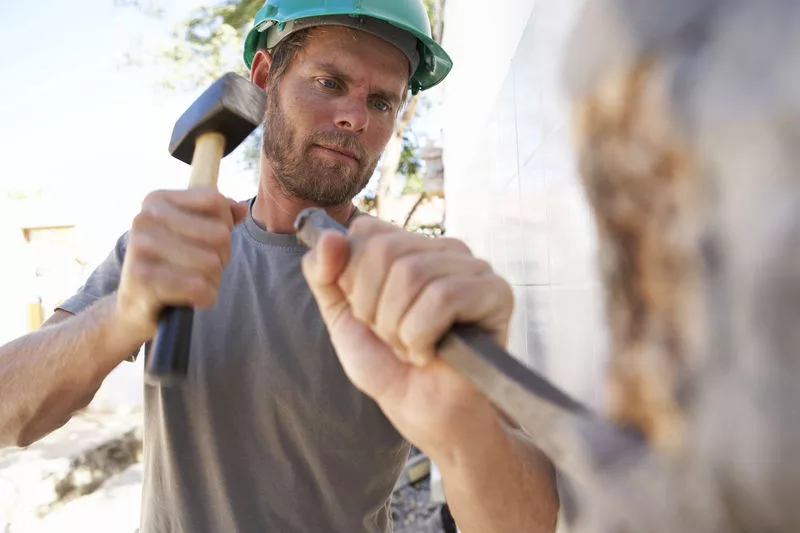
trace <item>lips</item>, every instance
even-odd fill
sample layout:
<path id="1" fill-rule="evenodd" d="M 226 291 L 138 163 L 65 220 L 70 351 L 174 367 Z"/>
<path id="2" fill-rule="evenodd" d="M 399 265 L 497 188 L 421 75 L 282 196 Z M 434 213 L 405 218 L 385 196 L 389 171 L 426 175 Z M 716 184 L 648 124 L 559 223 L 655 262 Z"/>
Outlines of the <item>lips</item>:
<path id="1" fill-rule="evenodd" d="M 359 160 L 358 156 L 353 152 L 344 148 L 336 146 L 325 145 L 317 144 L 318 147 L 331 151 L 335 152 L 348 157 L 356 161 L 360 161 Z"/>

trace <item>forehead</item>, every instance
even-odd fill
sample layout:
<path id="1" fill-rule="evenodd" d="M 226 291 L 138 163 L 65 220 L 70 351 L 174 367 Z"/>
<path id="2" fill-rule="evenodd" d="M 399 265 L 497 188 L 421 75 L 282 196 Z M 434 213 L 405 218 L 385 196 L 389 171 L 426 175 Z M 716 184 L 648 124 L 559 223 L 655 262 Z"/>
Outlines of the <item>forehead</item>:
<path id="1" fill-rule="evenodd" d="M 324 26 L 311 29 L 301 55 L 303 62 L 314 64 L 333 64 L 353 75 L 359 71 L 372 78 L 380 80 L 384 83 L 405 85 L 409 78 L 409 62 L 406 56 L 399 48 L 372 34 L 355 29 L 341 26 Z"/>

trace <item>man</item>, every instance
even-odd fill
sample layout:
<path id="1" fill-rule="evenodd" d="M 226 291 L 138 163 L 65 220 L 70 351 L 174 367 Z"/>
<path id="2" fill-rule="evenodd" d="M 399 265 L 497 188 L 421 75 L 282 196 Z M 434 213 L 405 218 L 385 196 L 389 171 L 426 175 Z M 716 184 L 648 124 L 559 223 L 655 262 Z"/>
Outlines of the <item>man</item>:
<path id="1" fill-rule="evenodd" d="M 189 377 L 182 387 L 145 386 L 145 470 L 141 532 L 389 532 L 389 499 L 412 442 L 430 455 L 441 468 L 451 508 L 463 532 L 552 531 L 558 506 L 550 463 L 505 423 L 488 401 L 448 366 L 432 359 L 435 341 L 455 320 L 479 323 L 504 342 L 512 305 L 508 285 L 457 241 L 412 235 L 365 216 L 352 224 L 352 242 L 330 234 L 300 266 L 306 251 L 293 234 L 293 221 L 303 208 L 320 205 L 343 224 L 358 215 L 351 199 L 366 185 L 390 136 L 406 90 L 420 91 L 442 80 L 449 68 L 445 53 L 430 39 L 424 9 L 419 0 L 358 0 L 345 13 L 309 8 L 309 1 L 268 0 L 247 40 L 245 56 L 253 82 L 267 90 L 260 184 L 255 199 L 240 205 L 212 190 L 158 191 L 148 195 L 129 232 L 75 296 L 63 304 L 45 327 L 0 349 L 0 385 L 6 394 L 0 412 L 3 444 L 26 445 L 62 425 L 75 410 L 87 404 L 107 374 L 154 335 L 160 310 L 169 304 L 196 307 Z"/>

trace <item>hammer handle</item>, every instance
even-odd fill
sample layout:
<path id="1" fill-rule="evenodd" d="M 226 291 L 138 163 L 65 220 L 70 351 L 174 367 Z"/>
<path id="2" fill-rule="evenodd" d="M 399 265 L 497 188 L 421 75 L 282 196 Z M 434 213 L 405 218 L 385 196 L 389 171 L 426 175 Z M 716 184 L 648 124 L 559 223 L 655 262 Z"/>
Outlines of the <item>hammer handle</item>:
<path id="1" fill-rule="evenodd" d="M 194 310 L 189 306 L 170 307 L 163 310 L 154 342 L 145 364 L 146 380 L 150 383 L 167 385 L 179 382 L 186 377 L 188 370 Z M 223 156 L 226 142 L 224 136 L 215 132 L 210 132 L 201 135 L 197 138 L 193 155 L 189 188 L 206 187 L 217 187 L 220 162 Z"/>
<path id="2" fill-rule="evenodd" d="M 210 132 L 201 135 L 197 138 L 192 160 L 192 169 L 188 188 L 207 187 L 217 187 L 220 162 L 223 156 L 226 144 L 225 138 L 222 134 L 214 132 Z"/>

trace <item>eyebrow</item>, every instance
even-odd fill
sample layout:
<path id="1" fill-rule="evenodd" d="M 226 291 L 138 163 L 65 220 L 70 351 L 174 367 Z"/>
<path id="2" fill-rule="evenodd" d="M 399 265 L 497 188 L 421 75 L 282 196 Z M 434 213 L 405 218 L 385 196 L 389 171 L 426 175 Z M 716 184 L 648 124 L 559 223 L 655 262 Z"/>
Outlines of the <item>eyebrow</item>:
<path id="1" fill-rule="evenodd" d="M 317 68 L 326 72 L 332 76 L 337 78 L 347 83 L 352 83 L 352 77 L 340 70 L 334 63 L 328 61 L 317 63 L 316 68 Z M 403 101 L 400 95 L 394 92 L 380 89 L 378 89 L 371 91 L 371 95 L 388 101 L 395 105 L 398 105 Z"/>

